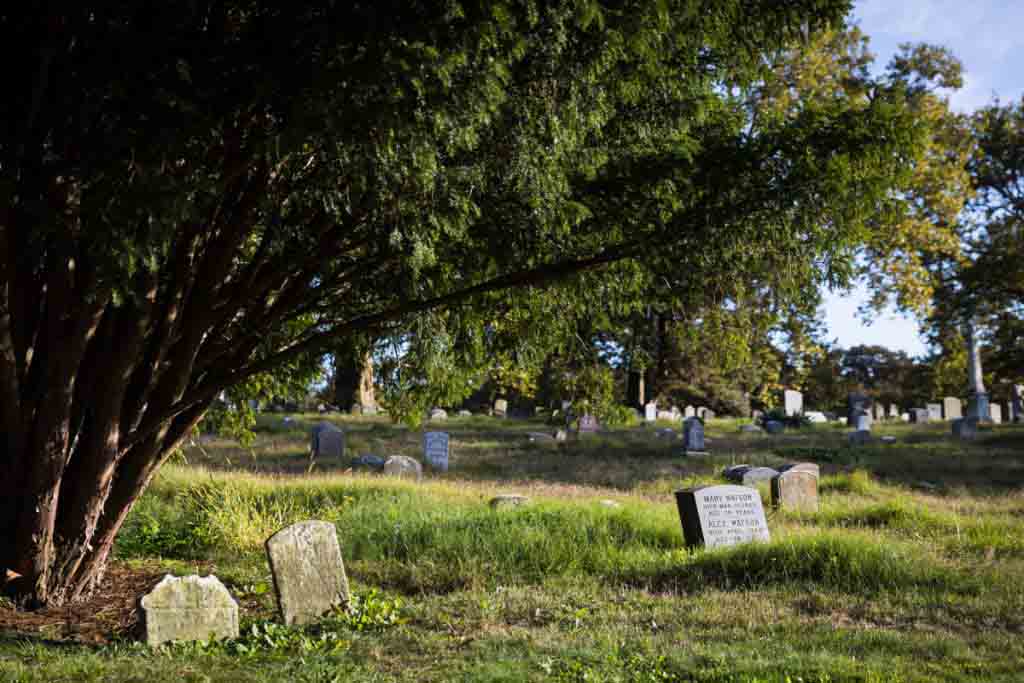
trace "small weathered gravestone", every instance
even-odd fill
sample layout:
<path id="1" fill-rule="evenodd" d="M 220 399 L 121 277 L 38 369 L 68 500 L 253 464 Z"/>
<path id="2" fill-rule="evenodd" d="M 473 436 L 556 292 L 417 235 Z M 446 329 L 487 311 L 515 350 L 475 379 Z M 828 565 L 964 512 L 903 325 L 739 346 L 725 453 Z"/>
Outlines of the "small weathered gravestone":
<path id="1" fill-rule="evenodd" d="M 472 413 L 468 410 L 462 409 L 464 410 L 459 410 L 457 413 L 457 417 L 461 418 L 465 418 L 472 417 Z"/>
<path id="2" fill-rule="evenodd" d="M 994 424 L 1002 424 L 1002 409 L 1000 404 L 996 403 L 991 403 L 989 406 L 989 415 L 990 421 Z"/>
<path id="3" fill-rule="evenodd" d="M 699 418 L 693 417 L 684 419 L 682 424 L 683 440 L 683 455 L 706 455 L 704 432 L 704 424 Z"/>
<path id="4" fill-rule="evenodd" d="M 915 408 L 910 410 L 910 422 L 917 424 L 922 424 L 930 421 L 930 416 L 929 411 L 925 408 Z"/>
<path id="5" fill-rule="evenodd" d="M 497 399 L 494 403 L 493 413 L 497 417 L 503 418 L 507 417 L 508 411 L 508 404 L 507 400 L 503 399 Z"/>
<path id="6" fill-rule="evenodd" d="M 962 417 L 962 405 L 960 399 L 953 397 L 944 397 L 942 403 L 942 419 L 948 421 L 957 419 Z"/>
<path id="7" fill-rule="evenodd" d="M 780 473 L 771 467 L 752 467 L 742 472 L 741 483 L 745 486 L 756 486 L 758 482 L 769 481 Z"/>
<path id="8" fill-rule="evenodd" d="M 682 413 L 684 418 L 694 417 L 698 417 L 697 410 L 693 405 L 687 405 Z"/>
<path id="9" fill-rule="evenodd" d="M 970 417 L 966 418 L 957 418 L 952 423 L 952 432 L 954 436 L 962 440 L 972 440 L 977 437 L 979 421 L 975 418 Z"/>
<path id="10" fill-rule="evenodd" d="M 742 477 L 743 473 L 753 468 L 752 466 L 747 464 L 739 464 L 726 467 L 722 472 L 722 476 L 727 480 L 738 484 L 742 483 Z"/>
<path id="11" fill-rule="evenodd" d="M 911 417 L 910 413 L 905 412 L 900 414 L 899 418 L 902 422 L 906 423 L 911 421 Z"/>
<path id="12" fill-rule="evenodd" d="M 866 411 L 862 411 L 859 415 L 855 416 L 854 423 L 854 427 L 856 431 L 870 431 L 872 423 L 870 415 Z"/>
<path id="13" fill-rule="evenodd" d="M 278 607 L 285 625 L 301 625 L 315 621 L 336 606 L 348 602 L 349 588 L 334 524 L 325 521 L 309 520 L 296 523 L 282 529 L 270 537 L 265 544 L 277 597 Z"/>
<path id="14" fill-rule="evenodd" d="M 449 467 L 449 457 L 450 453 L 449 448 L 449 434 L 445 432 L 430 431 L 423 434 L 423 443 L 424 459 L 433 469 L 443 472 L 447 472 Z"/>
<path id="15" fill-rule="evenodd" d="M 398 455 L 389 457 L 385 462 L 383 468 L 384 475 L 385 474 L 402 478 L 410 478 L 418 480 L 422 479 L 422 465 L 416 460 L 407 456 Z"/>
<path id="16" fill-rule="evenodd" d="M 901 413 L 897 404 L 889 404 L 888 417 L 891 419 L 899 419 Z"/>
<path id="17" fill-rule="evenodd" d="M 199 577 L 195 575 L 178 578 L 167 574 L 140 602 L 140 623 L 147 644 L 152 646 L 175 641 L 205 641 L 211 638 L 235 638 L 239 636 L 238 605 L 216 576 Z"/>
<path id="18" fill-rule="evenodd" d="M 819 476 L 815 472 L 800 468 L 795 466 L 771 479 L 771 498 L 773 507 L 806 512 L 816 512 L 818 508 L 818 486 Z"/>
<path id="19" fill-rule="evenodd" d="M 929 421 L 942 421 L 942 404 L 938 403 L 928 403 L 926 407 L 928 414 Z"/>
<path id="20" fill-rule="evenodd" d="M 675 494 L 685 541 L 688 547 L 704 546 L 709 547 L 726 546 L 755 541 L 769 541 L 770 536 L 760 496 L 757 490 L 748 487 L 725 484 L 700 487 L 676 491 Z"/>
<path id="21" fill-rule="evenodd" d="M 878 422 L 884 422 L 886 418 L 886 413 L 884 405 L 880 402 L 876 402 L 873 407 L 874 411 L 874 420 Z"/>
<path id="22" fill-rule="evenodd" d="M 430 411 L 430 415 L 429 417 L 430 421 L 444 421 L 448 419 L 448 415 L 446 411 L 440 408 L 435 408 Z"/>
<path id="23" fill-rule="evenodd" d="M 780 434 L 784 432 L 785 426 L 782 422 L 773 420 L 769 420 L 764 423 L 764 430 L 770 434 Z"/>
<path id="24" fill-rule="evenodd" d="M 800 391 L 792 390 L 785 390 L 783 395 L 784 401 L 785 416 L 795 416 L 803 413 L 803 396 Z"/>
<path id="25" fill-rule="evenodd" d="M 563 442 L 567 441 L 568 437 L 568 433 L 566 430 L 558 429 L 553 435 L 555 441 L 559 442 Z"/>
<path id="26" fill-rule="evenodd" d="M 345 433 L 334 424 L 327 422 L 320 422 L 311 429 L 311 453 L 313 457 L 344 457 L 345 443 Z"/>
<path id="27" fill-rule="evenodd" d="M 579 418 L 577 430 L 580 433 L 595 433 L 600 430 L 600 426 L 596 417 L 589 414 L 585 414 Z"/>
<path id="28" fill-rule="evenodd" d="M 360 409 L 361 415 L 366 416 L 374 416 L 378 414 L 378 408 L 376 404 L 361 404 Z"/>
<path id="29" fill-rule="evenodd" d="M 759 426 L 755 424 L 744 424 L 739 426 L 739 431 L 747 433 L 760 433 L 764 430 Z"/>
<path id="30" fill-rule="evenodd" d="M 523 506 L 530 502 L 530 498 L 519 494 L 499 494 L 491 499 L 488 504 L 493 509 L 498 509 Z"/>
<path id="31" fill-rule="evenodd" d="M 847 422 L 848 426 L 854 426 L 856 418 L 859 414 L 868 410 L 870 406 L 870 399 L 864 394 L 857 392 L 848 393 L 847 414 Z"/>
<path id="32" fill-rule="evenodd" d="M 826 423 L 828 422 L 828 419 L 824 413 L 819 411 L 809 411 L 804 414 L 808 421 L 815 424 Z"/>
<path id="33" fill-rule="evenodd" d="M 653 402 L 649 402 L 644 407 L 644 419 L 646 423 L 655 422 L 658 418 L 657 404 Z"/>

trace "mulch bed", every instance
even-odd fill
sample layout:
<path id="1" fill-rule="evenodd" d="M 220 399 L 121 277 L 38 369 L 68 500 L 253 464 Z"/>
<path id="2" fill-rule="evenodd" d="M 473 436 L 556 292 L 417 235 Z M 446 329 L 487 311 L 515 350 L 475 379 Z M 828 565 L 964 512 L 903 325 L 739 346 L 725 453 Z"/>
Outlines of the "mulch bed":
<path id="1" fill-rule="evenodd" d="M 108 643 L 111 639 L 130 635 L 136 626 L 138 600 L 155 586 L 165 574 L 157 565 L 130 566 L 124 563 L 111 562 L 99 587 L 87 600 L 69 606 L 31 611 L 13 609 L 9 601 L 0 602 L 0 636 L 37 638 L 99 644 Z"/>

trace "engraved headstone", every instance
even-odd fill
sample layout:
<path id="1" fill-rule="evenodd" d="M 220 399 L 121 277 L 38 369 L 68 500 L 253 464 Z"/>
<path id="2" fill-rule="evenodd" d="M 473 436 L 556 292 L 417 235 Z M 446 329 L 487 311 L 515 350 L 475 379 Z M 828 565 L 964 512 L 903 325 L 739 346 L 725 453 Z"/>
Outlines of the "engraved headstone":
<path id="1" fill-rule="evenodd" d="M 488 504 L 493 509 L 498 509 L 523 506 L 530 502 L 530 498 L 519 494 L 500 494 L 490 499 Z"/>
<path id="2" fill-rule="evenodd" d="M 978 424 L 978 420 L 969 416 L 968 418 L 957 418 L 952 423 L 952 432 L 954 436 L 962 440 L 972 440 L 977 437 Z"/>
<path id="3" fill-rule="evenodd" d="M 345 433 L 334 424 L 327 422 L 320 422 L 311 429 L 311 452 L 314 457 L 343 457 L 345 448 Z"/>
<path id="4" fill-rule="evenodd" d="M 493 411 L 495 416 L 503 418 L 507 417 L 508 411 L 508 404 L 507 400 L 503 399 L 497 399 L 494 403 Z"/>
<path id="5" fill-rule="evenodd" d="M 644 411 L 644 419 L 646 423 L 655 422 L 658 418 L 657 404 L 653 402 L 645 404 Z"/>
<path id="6" fill-rule="evenodd" d="M 676 499 L 686 545 L 690 547 L 702 546 L 711 547 L 726 546 L 755 541 L 769 541 L 770 536 L 759 492 L 749 487 L 732 485 L 714 485 L 675 491 Z"/>
<path id="7" fill-rule="evenodd" d="M 819 478 L 817 474 L 809 470 L 797 468 L 792 468 L 771 479 L 771 497 L 773 507 L 806 512 L 816 512 L 818 508 L 818 484 Z"/>
<path id="8" fill-rule="evenodd" d="M 929 421 L 942 421 L 942 404 L 938 403 L 929 403 L 925 406 L 928 412 Z"/>
<path id="9" fill-rule="evenodd" d="M 325 521 L 309 520 L 296 523 L 282 529 L 270 537 L 265 544 L 277 597 L 278 607 L 285 625 L 301 625 L 315 621 L 336 606 L 348 602 L 349 590 L 335 525 Z"/>
<path id="10" fill-rule="evenodd" d="M 867 410 L 870 405 L 870 399 L 864 394 L 857 392 L 853 392 L 848 395 L 847 412 L 847 425 L 854 426 L 857 415 Z"/>
<path id="11" fill-rule="evenodd" d="M 819 411 L 809 411 L 803 414 L 809 422 L 817 424 L 829 422 L 824 413 Z"/>
<path id="12" fill-rule="evenodd" d="M 686 455 L 706 455 L 704 433 L 704 424 L 699 418 L 693 417 L 684 419 L 682 424 L 683 440 L 683 453 Z"/>
<path id="13" fill-rule="evenodd" d="M 693 417 L 697 417 L 697 410 L 693 405 L 689 405 L 685 407 L 683 415 L 686 418 Z"/>
<path id="14" fill-rule="evenodd" d="M 422 465 L 416 460 L 410 457 L 398 455 L 389 457 L 385 462 L 383 468 L 384 474 L 401 478 L 410 478 L 418 480 L 422 479 Z"/>
<path id="15" fill-rule="evenodd" d="M 996 403 L 991 403 L 989 406 L 989 417 L 990 421 L 994 424 L 1002 424 L 1002 409 L 1000 404 Z"/>
<path id="16" fill-rule="evenodd" d="M 590 414 L 586 414 L 581 416 L 578 423 L 578 433 L 595 433 L 600 430 L 600 426 L 596 417 Z"/>
<path id="17" fill-rule="evenodd" d="M 803 413 L 803 396 L 800 391 L 792 390 L 784 390 L 784 408 L 786 416 L 795 416 Z"/>
<path id="18" fill-rule="evenodd" d="M 752 467 L 744 471 L 741 477 L 741 481 L 744 486 L 756 486 L 758 482 L 769 481 L 780 473 L 773 468 L 763 467 Z"/>
<path id="19" fill-rule="evenodd" d="M 945 397 L 942 402 L 942 419 L 948 421 L 960 418 L 962 417 L 962 408 L 960 399 L 953 397 Z"/>
<path id="20" fill-rule="evenodd" d="M 930 415 L 928 410 L 924 408 L 915 408 L 910 410 L 909 417 L 911 422 L 917 424 L 922 424 L 930 421 Z"/>
<path id="21" fill-rule="evenodd" d="M 800 471 L 809 472 L 820 478 L 820 467 L 817 463 L 805 462 L 801 462 L 799 463 L 791 463 L 782 465 L 778 469 L 779 473 L 794 471 Z"/>
<path id="22" fill-rule="evenodd" d="M 216 576 L 199 577 L 195 575 L 178 578 L 167 574 L 140 602 L 140 623 L 147 644 L 152 646 L 175 641 L 205 641 L 213 638 L 234 638 L 239 636 L 238 605 Z"/>
<path id="23" fill-rule="evenodd" d="M 430 431 L 423 434 L 423 443 L 424 459 L 433 469 L 443 472 L 447 472 L 449 467 L 449 434 L 444 432 Z"/>

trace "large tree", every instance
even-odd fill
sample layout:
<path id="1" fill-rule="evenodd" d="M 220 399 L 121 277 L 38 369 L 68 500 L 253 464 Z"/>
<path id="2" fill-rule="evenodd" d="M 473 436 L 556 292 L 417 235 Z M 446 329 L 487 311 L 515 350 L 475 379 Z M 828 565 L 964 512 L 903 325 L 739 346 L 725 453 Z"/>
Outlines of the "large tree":
<path id="1" fill-rule="evenodd" d="M 735 93 L 764 69 L 763 53 L 844 18 L 848 0 L 620 2 L 456 2 L 290 3 L 211 0 L 168 4 L 57 2 L 0 9 L 0 53 L 8 69 L 0 115 L 0 409 L 5 439 L 0 446 L 0 567 L 16 573 L 18 595 L 33 604 L 58 605 L 84 596 L 99 580 L 124 519 L 161 464 L 224 389 L 325 350 L 349 334 L 382 335 L 429 310 L 446 310 L 433 319 L 481 320 L 494 290 L 533 286 L 620 259 L 648 259 L 700 274 L 711 287 L 751 268 L 779 267 L 828 277 L 862 237 L 861 227 L 912 154 L 918 136 L 893 89 L 882 88 L 855 108 L 842 101 L 820 101 L 750 132 L 748 111 Z"/>

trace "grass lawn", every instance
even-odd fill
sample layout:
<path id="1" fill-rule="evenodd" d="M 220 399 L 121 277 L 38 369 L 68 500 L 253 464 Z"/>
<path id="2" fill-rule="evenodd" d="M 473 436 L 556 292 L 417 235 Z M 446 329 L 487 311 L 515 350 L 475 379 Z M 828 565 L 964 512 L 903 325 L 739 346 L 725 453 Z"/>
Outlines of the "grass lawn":
<path id="1" fill-rule="evenodd" d="M 0 602 L 0 681 L 248 681 L 690 681 L 711 682 L 1024 681 L 1024 426 L 984 427 L 974 443 L 954 442 L 944 424 L 876 426 L 875 433 L 896 436 L 896 442 L 848 448 L 844 429 L 820 425 L 777 437 L 739 432 L 737 420 L 711 420 L 707 457 L 678 456 L 679 442 L 656 438 L 653 427 L 625 429 L 567 442 L 531 441 L 528 433 L 548 430 L 541 422 L 480 417 L 449 420 L 440 427 L 452 434 L 451 470 L 416 483 L 350 470 L 349 459 L 362 453 L 421 455 L 421 433 L 378 418 L 330 417 L 347 430 L 347 458 L 308 460 L 308 430 L 320 417 L 264 415 L 253 449 L 209 438 L 188 448 L 165 468 L 132 513 L 119 541 L 106 599 L 56 614 L 22 616 Z M 714 550 L 685 550 L 672 492 L 687 486 L 724 482 L 719 473 L 728 464 L 775 465 L 796 460 L 821 464 L 821 508 L 815 514 L 776 512 L 767 507 L 772 542 Z M 354 598 L 351 607 L 305 629 L 285 628 L 277 620 L 263 541 L 288 523 L 313 518 L 336 523 Z M 243 634 L 237 641 L 147 648 L 132 641 L 129 615 L 137 593 L 166 573 L 216 573 L 241 604 Z M 531 505 L 493 511 L 486 501 L 504 492 L 528 495 Z"/>

